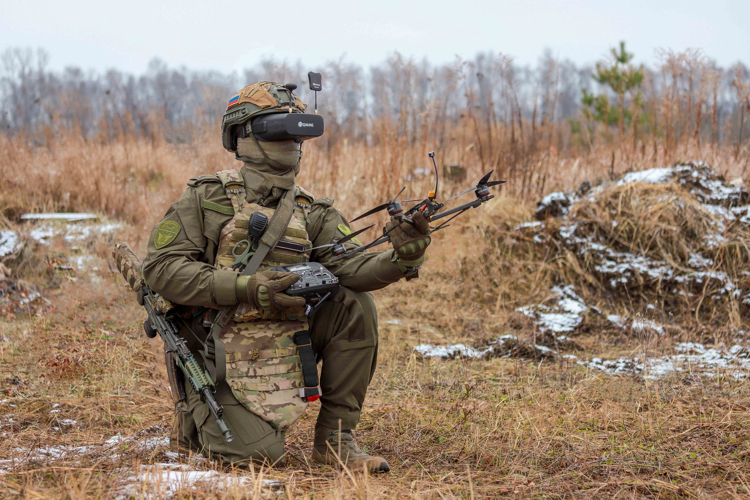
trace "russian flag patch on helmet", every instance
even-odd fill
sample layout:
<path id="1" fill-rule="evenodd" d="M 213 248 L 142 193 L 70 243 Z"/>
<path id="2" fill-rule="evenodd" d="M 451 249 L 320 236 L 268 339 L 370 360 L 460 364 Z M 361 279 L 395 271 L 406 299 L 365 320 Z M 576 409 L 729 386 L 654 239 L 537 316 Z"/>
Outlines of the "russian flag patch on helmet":
<path id="1" fill-rule="evenodd" d="M 239 94 L 237 94 L 229 100 L 227 107 L 229 107 L 233 105 L 238 103 L 239 99 Z"/>

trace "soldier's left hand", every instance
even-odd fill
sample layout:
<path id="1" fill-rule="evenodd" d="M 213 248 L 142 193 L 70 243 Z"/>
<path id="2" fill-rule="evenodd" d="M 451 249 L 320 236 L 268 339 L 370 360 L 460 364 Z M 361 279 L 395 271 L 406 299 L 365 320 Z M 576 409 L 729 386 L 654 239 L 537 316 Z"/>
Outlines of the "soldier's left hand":
<path id="1" fill-rule="evenodd" d="M 393 218 L 386 226 L 386 231 L 390 236 L 392 245 L 398 256 L 399 263 L 407 267 L 415 267 L 419 266 L 424 262 L 425 256 L 425 251 L 431 242 L 429 225 L 422 213 L 418 212 L 412 216 L 412 222 L 405 220 L 399 221 Z"/>
<path id="2" fill-rule="evenodd" d="M 289 272 L 264 271 L 252 275 L 247 281 L 246 290 L 246 299 L 242 302 L 248 302 L 256 308 L 264 312 L 271 313 L 278 311 L 284 312 L 305 306 L 305 299 L 301 297 L 292 297 L 282 292 L 299 280 L 299 276 Z"/>

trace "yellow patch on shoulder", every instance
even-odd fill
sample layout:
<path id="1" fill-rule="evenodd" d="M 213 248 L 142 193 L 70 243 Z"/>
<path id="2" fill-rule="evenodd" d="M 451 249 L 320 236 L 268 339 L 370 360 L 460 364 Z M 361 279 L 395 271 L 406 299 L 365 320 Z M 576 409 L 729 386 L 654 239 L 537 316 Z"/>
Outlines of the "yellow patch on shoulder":
<path id="1" fill-rule="evenodd" d="M 164 221 L 159 224 L 154 242 L 156 249 L 160 249 L 168 245 L 176 238 L 182 228 L 179 223 L 172 221 Z"/>
<path id="2" fill-rule="evenodd" d="M 340 232 L 347 236 L 352 233 L 351 229 L 347 226 L 344 224 L 338 224 L 338 228 Z M 356 237 L 351 240 L 352 241 L 361 246 L 362 244 L 358 238 Z"/>

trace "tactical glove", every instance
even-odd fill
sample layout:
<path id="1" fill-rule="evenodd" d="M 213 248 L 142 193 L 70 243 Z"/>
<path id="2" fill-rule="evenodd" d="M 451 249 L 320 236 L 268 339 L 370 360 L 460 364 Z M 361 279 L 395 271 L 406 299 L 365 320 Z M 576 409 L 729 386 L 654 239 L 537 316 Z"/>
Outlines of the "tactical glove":
<path id="1" fill-rule="evenodd" d="M 413 223 L 406 220 L 400 222 L 393 218 L 386 226 L 386 231 L 390 236 L 393 247 L 398 257 L 398 262 L 408 268 L 420 266 L 424 261 L 425 251 L 432 239 L 428 236 L 430 231 L 429 225 L 422 213 L 417 212 L 412 218 Z"/>
<path id="2" fill-rule="evenodd" d="M 283 312 L 305 306 L 305 299 L 301 297 L 292 297 L 282 292 L 299 280 L 299 275 L 290 272 L 264 271 L 248 277 L 244 276 L 238 277 L 236 285 L 237 298 L 239 302 L 245 302 L 265 313 Z"/>

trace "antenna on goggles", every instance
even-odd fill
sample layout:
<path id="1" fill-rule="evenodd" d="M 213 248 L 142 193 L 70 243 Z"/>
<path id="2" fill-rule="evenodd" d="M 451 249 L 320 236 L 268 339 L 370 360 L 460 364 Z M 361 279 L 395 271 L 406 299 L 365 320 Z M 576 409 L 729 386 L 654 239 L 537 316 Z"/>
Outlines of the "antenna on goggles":
<path id="1" fill-rule="evenodd" d="M 322 90 L 322 77 L 320 73 L 310 72 L 308 74 L 309 84 L 309 88 L 314 91 L 315 99 L 315 114 L 317 114 L 317 92 Z"/>

